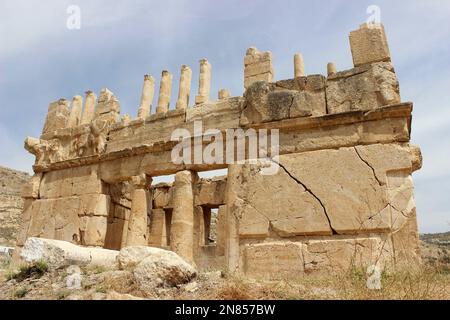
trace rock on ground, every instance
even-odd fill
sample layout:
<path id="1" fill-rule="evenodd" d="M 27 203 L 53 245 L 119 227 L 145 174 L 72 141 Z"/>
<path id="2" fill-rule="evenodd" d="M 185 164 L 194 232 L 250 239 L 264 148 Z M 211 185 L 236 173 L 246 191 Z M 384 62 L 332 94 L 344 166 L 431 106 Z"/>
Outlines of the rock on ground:
<path id="1" fill-rule="evenodd" d="M 119 268 L 130 270 L 134 269 L 133 273 L 138 287 L 144 292 L 151 293 L 159 287 L 172 287 L 189 282 L 197 275 L 196 269 L 173 252 L 157 248 L 147 247 L 129 247 L 122 249 L 118 257 Z"/>
<path id="2" fill-rule="evenodd" d="M 119 252 L 100 248 L 93 248 L 81 247 L 65 241 L 53 240 L 33 237 L 26 240 L 20 254 L 22 259 L 27 262 L 36 262 L 42 260 L 46 262 L 50 268 L 55 269 L 72 265 L 86 265 L 99 266 L 109 268 L 117 268 L 116 258 Z"/>

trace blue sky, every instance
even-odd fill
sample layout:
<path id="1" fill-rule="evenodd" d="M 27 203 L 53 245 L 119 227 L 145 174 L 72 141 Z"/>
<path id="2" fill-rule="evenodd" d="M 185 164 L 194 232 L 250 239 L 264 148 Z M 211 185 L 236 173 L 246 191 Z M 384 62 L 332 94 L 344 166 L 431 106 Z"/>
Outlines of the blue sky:
<path id="1" fill-rule="evenodd" d="M 115 93 L 122 105 L 122 112 L 136 116 L 144 74 L 150 73 L 159 81 L 161 71 L 165 68 L 174 74 L 173 102 L 177 93 L 180 68 L 182 64 L 190 65 L 193 70 L 193 83 L 191 97 L 194 97 L 198 76 L 198 60 L 206 56 L 212 65 L 212 92 L 215 96 L 220 88 L 228 88 L 233 95 L 241 95 L 243 91 L 243 57 L 247 48 L 251 46 L 272 51 L 274 57 L 275 79 L 293 78 L 293 53 L 303 52 L 307 74 L 326 73 L 326 63 L 335 61 L 339 71 L 353 67 L 348 41 L 348 33 L 367 20 L 368 15 L 366 11 L 369 5 L 379 5 L 388 37 L 393 61 L 400 82 L 402 101 L 414 101 L 412 143 L 420 145 L 424 158 L 424 168 L 414 174 L 420 232 L 437 232 L 450 230 L 450 22 L 450 1 L 444 0 L 367 1 L 355 0 L 309 1 L 271 1 L 259 0 L 235 1 L 201 1 L 77 0 L 2 0 L 0 6 L 0 165 L 30 172 L 34 158 L 22 148 L 25 136 L 39 137 L 49 103 L 62 97 L 69 99 L 90 89 L 98 92 L 106 86 Z M 78 5 L 81 10 L 81 30 L 69 30 L 66 26 L 68 5 Z"/>

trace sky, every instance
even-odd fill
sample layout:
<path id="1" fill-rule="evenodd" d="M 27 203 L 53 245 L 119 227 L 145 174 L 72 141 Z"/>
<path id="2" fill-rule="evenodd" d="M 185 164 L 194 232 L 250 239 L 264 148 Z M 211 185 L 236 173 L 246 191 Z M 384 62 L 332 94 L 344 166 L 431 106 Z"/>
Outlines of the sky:
<path id="1" fill-rule="evenodd" d="M 171 101 L 176 101 L 181 64 L 188 64 L 194 70 L 191 97 L 195 97 L 198 79 L 199 59 L 206 57 L 212 65 L 212 95 L 217 95 L 219 88 L 228 88 L 233 96 L 243 95 L 243 58 L 248 47 L 255 46 L 262 51 L 270 50 L 273 55 L 276 80 L 293 78 L 293 54 L 301 51 L 305 60 L 306 74 L 326 74 L 326 62 L 335 61 L 338 71 L 353 68 L 347 34 L 369 19 L 368 7 L 375 4 L 380 10 L 380 18 L 386 29 L 393 63 L 400 83 L 402 101 L 414 101 L 412 143 L 421 146 L 424 160 L 422 169 L 413 174 L 420 232 L 444 232 L 450 229 L 450 0 L 420 0 L 372 1 L 356 0 L 303 1 L 232 0 L 228 1 L 192 0 L 141 1 L 137 0 L 0 0 L 0 165 L 29 172 L 35 159 L 22 148 L 26 136 L 40 137 L 49 103 L 60 98 L 69 99 L 90 89 L 98 93 L 103 88 L 110 88 L 121 102 L 121 112 L 136 116 L 140 98 L 144 73 L 153 75 L 159 84 L 161 71 L 167 69 L 175 75 Z M 80 29 L 69 29 L 67 25 L 74 12 L 67 9 L 74 5 L 80 9 Z"/>

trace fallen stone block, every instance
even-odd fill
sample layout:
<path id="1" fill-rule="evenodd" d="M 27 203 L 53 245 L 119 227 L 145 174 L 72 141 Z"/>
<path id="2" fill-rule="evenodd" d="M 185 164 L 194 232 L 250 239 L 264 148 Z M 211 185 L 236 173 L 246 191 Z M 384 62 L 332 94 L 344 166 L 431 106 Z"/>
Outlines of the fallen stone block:
<path id="1" fill-rule="evenodd" d="M 127 247 L 121 250 L 117 259 L 119 264 L 120 269 L 134 270 L 133 272 L 137 285 L 143 292 L 150 293 L 158 287 L 171 287 L 186 283 L 196 277 L 197 273 L 196 269 L 185 261 L 179 256 L 173 252 L 157 248 L 138 246 L 133 247 Z"/>
<path id="2" fill-rule="evenodd" d="M 119 252 L 100 248 L 93 248 L 81 247 L 68 242 L 63 241 L 38 238 L 29 238 L 22 249 L 20 255 L 23 260 L 30 263 L 41 261 L 45 261 L 51 269 L 56 269 L 72 265 L 89 266 L 99 266 L 109 268 L 117 268 L 116 258 Z"/>

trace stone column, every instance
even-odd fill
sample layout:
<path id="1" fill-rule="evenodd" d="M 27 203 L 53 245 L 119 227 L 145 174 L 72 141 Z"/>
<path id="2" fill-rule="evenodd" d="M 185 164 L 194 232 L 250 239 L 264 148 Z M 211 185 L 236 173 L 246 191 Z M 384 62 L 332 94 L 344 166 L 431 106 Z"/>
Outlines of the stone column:
<path id="1" fill-rule="evenodd" d="M 209 101 L 210 92 L 211 84 L 211 66 L 207 59 L 201 59 L 200 61 L 200 65 L 199 86 L 198 94 L 196 97 L 195 103 L 198 104 L 204 103 Z"/>
<path id="2" fill-rule="evenodd" d="M 173 77 L 168 71 L 164 70 L 162 73 L 158 102 L 157 108 L 156 109 L 156 113 L 166 113 L 169 109 L 170 100 L 171 94 L 172 81 Z"/>
<path id="3" fill-rule="evenodd" d="M 131 181 L 133 188 L 131 196 L 131 212 L 128 226 L 126 246 L 147 246 L 148 244 L 147 232 L 148 228 L 148 218 L 152 204 L 149 189 L 150 184 L 151 186 L 151 178 L 143 174 L 141 175 L 132 177 Z"/>
<path id="4" fill-rule="evenodd" d="M 70 128 L 78 126 L 80 124 L 82 115 L 82 97 L 78 95 L 73 98 L 71 108 L 70 114 L 68 122 L 67 127 L 71 127 Z"/>
<path id="5" fill-rule="evenodd" d="M 185 259 L 189 263 L 194 264 L 194 200 L 193 185 L 197 178 L 196 173 L 189 171 L 180 171 L 175 176 L 175 180 L 173 186 L 173 208 L 170 241 L 171 250 L 173 251 Z"/>
<path id="6" fill-rule="evenodd" d="M 85 104 L 82 117 L 81 124 L 89 124 L 94 119 L 95 113 L 95 109 L 97 98 L 97 97 L 95 93 L 90 90 L 86 92 L 86 95 Z"/>
<path id="7" fill-rule="evenodd" d="M 154 78 L 150 75 L 145 75 L 140 104 L 138 112 L 138 118 L 143 119 L 150 115 L 151 111 L 152 104 L 154 96 L 154 90 L 155 82 Z"/>
<path id="8" fill-rule="evenodd" d="M 294 73 L 295 77 L 301 77 L 305 76 L 304 67 L 304 60 L 302 54 L 298 53 L 294 55 Z"/>
<path id="9" fill-rule="evenodd" d="M 230 92 L 226 89 L 221 89 L 218 94 L 218 96 L 219 100 L 223 100 L 229 98 L 230 96 Z"/>
<path id="10" fill-rule="evenodd" d="M 190 91 L 191 87 L 192 71 L 188 66 L 184 65 L 181 68 L 180 82 L 179 87 L 179 92 L 178 99 L 176 105 L 176 109 L 182 110 L 187 108 L 189 104 Z"/>
<path id="11" fill-rule="evenodd" d="M 328 76 L 330 76 L 336 74 L 336 65 L 333 63 L 331 62 L 327 64 L 327 72 Z"/>

